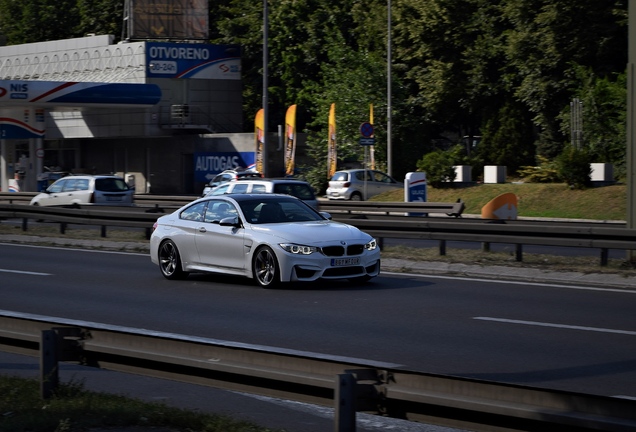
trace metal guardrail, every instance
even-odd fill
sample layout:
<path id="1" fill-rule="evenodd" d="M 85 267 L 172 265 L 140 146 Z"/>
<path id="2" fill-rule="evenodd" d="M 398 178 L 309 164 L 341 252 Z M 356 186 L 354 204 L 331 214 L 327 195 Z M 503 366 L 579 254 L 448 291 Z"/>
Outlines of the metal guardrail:
<path id="1" fill-rule="evenodd" d="M 48 397 L 58 381 L 58 363 L 63 361 L 79 363 L 105 369 L 156 377 L 334 407 L 336 432 L 355 432 L 355 413 L 361 411 L 397 418 L 476 430 L 522 431 L 545 430 L 572 431 L 636 431 L 636 401 L 632 400 L 546 389 L 410 371 L 394 364 L 280 349 L 65 319 L 4 311 L 0 311 L 0 350 L 41 357 L 42 397 Z"/>
<path id="2" fill-rule="evenodd" d="M 439 254 L 445 255 L 447 241 L 479 242 L 485 245 L 492 243 L 514 244 L 516 261 L 523 261 L 523 245 L 557 246 L 595 248 L 600 250 L 600 265 L 608 265 L 608 249 L 636 250 L 636 230 L 627 228 L 623 225 L 596 223 L 592 224 L 514 221 L 496 221 L 479 219 L 447 218 L 433 218 L 403 215 L 427 213 L 433 211 L 422 204 L 432 204 L 441 213 L 450 209 L 459 210 L 464 203 L 447 203 L 346 202 L 330 201 L 321 203 L 321 209 L 330 212 L 334 220 L 346 222 L 359 228 L 380 239 L 389 238 L 422 239 L 439 241 Z M 106 237 L 106 226 L 144 228 L 149 239 L 152 226 L 160 214 L 171 211 L 191 201 L 197 197 L 160 196 L 140 195 L 136 197 L 137 207 L 113 207 L 87 206 L 80 208 L 40 207 L 21 204 L 0 204 L 0 218 L 21 218 L 23 231 L 28 230 L 28 219 L 44 219 L 60 223 L 60 231 L 64 232 L 67 224 L 97 225 L 101 227 L 102 237 Z M 4 196 L 0 193 L 0 201 Z"/>

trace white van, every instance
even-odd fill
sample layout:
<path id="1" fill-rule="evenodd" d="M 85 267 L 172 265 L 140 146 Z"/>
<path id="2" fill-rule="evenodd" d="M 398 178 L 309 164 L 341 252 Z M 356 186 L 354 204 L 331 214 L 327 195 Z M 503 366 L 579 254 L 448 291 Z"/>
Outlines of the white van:
<path id="1" fill-rule="evenodd" d="M 58 179 L 43 192 L 35 196 L 30 203 L 31 205 L 48 206 L 79 205 L 127 206 L 132 206 L 134 203 L 134 189 L 129 188 L 123 178 L 117 176 L 107 175 L 72 175 Z"/>

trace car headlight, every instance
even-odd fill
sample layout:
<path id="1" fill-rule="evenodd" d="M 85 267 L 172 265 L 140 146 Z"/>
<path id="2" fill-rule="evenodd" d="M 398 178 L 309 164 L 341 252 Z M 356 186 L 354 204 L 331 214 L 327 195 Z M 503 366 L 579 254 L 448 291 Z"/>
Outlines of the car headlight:
<path id="1" fill-rule="evenodd" d="M 370 251 L 374 250 L 378 247 L 376 239 L 373 238 L 373 239 L 366 244 L 365 245 L 365 249 L 369 250 Z"/>
<path id="2" fill-rule="evenodd" d="M 318 250 L 316 247 L 296 244 L 285 243 L 283 244 L 279 244 L 280 247 L 287 252 L 295 254 L 308 255 L 312 254 Z"/>

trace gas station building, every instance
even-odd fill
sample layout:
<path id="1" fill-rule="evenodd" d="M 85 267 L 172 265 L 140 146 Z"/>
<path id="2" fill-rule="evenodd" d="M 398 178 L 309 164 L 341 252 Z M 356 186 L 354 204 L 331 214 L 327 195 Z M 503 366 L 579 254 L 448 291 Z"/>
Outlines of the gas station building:
<path id="1" fill-rule="evenodd" d="M 254 165 L 255 151 L 254 133 L 243 133 L 243 121 L 240 46 L 141 41 L 113 44 L 114 38 L 110 34 L 73 39 L 0 47 L 0 190 L 5 191 L 38 191 L 48 182 L 65 173 L 118 174 L 140 193 L 171 194 L 198 194 L 211 176 L 225 169 Z M 275 152 L 270 152 L 270 157 L 277 157 Z"/>

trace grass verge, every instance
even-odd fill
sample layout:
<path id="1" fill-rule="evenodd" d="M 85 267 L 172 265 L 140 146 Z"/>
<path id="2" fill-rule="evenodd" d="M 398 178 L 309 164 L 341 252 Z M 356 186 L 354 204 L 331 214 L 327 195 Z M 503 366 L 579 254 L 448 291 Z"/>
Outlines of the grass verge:
<path id="1" fill-rule="evenodd" d="M 263 428 L 248 422 L 238 421 L 224 416 L 201 413 L 170 407 L 163 404 L 146 402 L 118 395 L 85 391 L 82 383 L 76 382 L 62 384 L 54 397 L 44 401 L 40 397 L 38 380 L 7 376 L 0 376 L 0 432 L 81 432 L 116 428 L 133 427 L 146 428 L 151 431 L 160 428 L 176 432 L 273 432 L 272 429 Z"/>
<path id="2" fill-rule="evenodd" d="M 518 200 L 518 216 L 525 217 L 563 218 L 569 219 L 610 220 L 626 220 L 627 189 L 625 185 L 615 185 L 577 190 L 572 190 L 565 184 L 513 183 L 503 184 L 474 184 L 467 187 L 452 187 L 439 189 L 428 186 L 427 191 L 427 200 L 431 202 L 454 202 L 458 199 L 462 199 L 466 205 L 465 213 L 480 215 L 482 207 L 497 196 L 506 193 L 512 193 L 516 195 Z M 404 193 L 402 189 L 373 197 L 371 201 L 404 201 Z"/>

